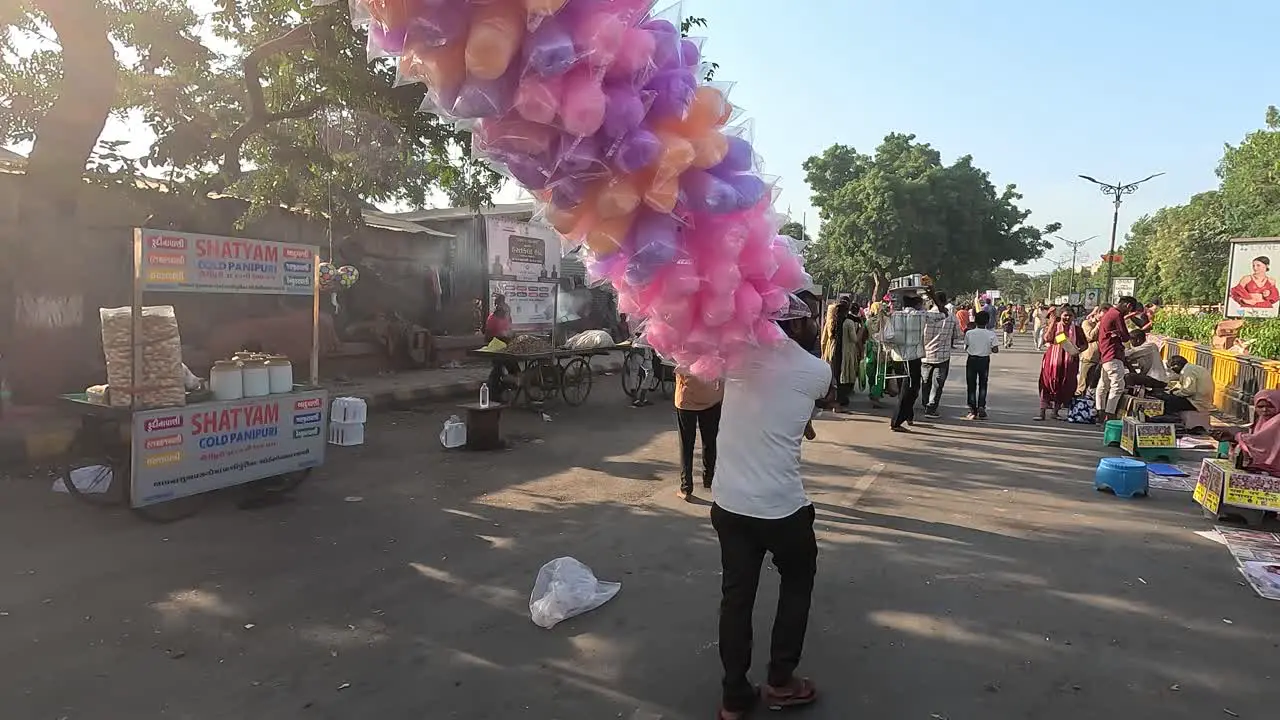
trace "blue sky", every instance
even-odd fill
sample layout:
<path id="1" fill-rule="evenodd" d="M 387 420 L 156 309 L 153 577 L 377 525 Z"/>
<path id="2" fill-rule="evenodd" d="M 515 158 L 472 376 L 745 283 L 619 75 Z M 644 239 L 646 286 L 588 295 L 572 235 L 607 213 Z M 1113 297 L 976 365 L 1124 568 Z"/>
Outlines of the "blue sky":
<path id="1" fill-rule="evenodd" d="M 947 161 L 968 152 L 998 185 L 1017 183 L 1035 224 L 1062 221 L 1062 235 L 1071 241 L 1099 235 L 1081 251 L 1090 263 L 1105 251 L 1110 232 L 1111 204 L 1093 186 L 1075 177 L 1080 172 L 1110 182 L 1135 180 L 1156 172 L 1166 172 L 1127 200 L 1121 211 L 1121 237 L 1134 218 L 1217 185 L 1214 170 L 1223 146 L 1262 126 L 1266 105 L 1280 103 L 1273 50 L 1280 21 L 1280 4 L 1272 0 L 1123 0 L 1024 1 L 1005 0 L 687 0 L 684 13 L 708 18 L 706 57 L 722 65 L 717 79 L 736 82 L 730 99 L 754 122 L 756 145 L 770 174 L 780 175 L 784 192 L 777 205 L 817 229 L 801 164 L 837 141 L 870 153 L 888 131 L 913 132 L 939 149 Z M 103 137 L 133 140 L 127 151 L 140 156 L 153 139 L 144 126 L 111 121 Z M 1044 270 L 1051 265 L 1042 259 L 1031 267 Z M 1061 244 L 1049 257 L 1064 257 Z M 200 9 L 210 0 L 189 0 Z M 498 200 L 515 199 L 509 189 Z"/>
<path id="2" fill-rule="evenodd" d="M 1276 0 L 1137 0 L 1113 1 L 915 0 L 689 0 L 685 13 L 708 18 L 706 57 L 721 64 L 719 79 L 737 81 L 730 99 L 755 120 L 755 141 L 769 172 L 783 177 L 782 210 L 790 205 L 797 220 L 806 209 L 811 230 L 817 223 L 804 182 L 803 160 L 838 141 L 869 153 L 889 131 L 913 132 L 939 149 L 946 160 L 971 153 L 997 184 L 1017 183 L 1037 225 L 1060 220 L 1067 240 L 1101 237 L 1085 246 L 1091 262 L 1107 249 L 1112 206 L 1096 188 L 1075 177 L 1080 172 L 1110 182 L 1135 180 L 1160 170 L 1168 174 L 1145 185 L 1121 209 L 1120 238 L 1134 218 L 1216 186 L 1214 171 L 1225 141 L 1234 143 L 1262 125 L 1267 104 L 1280 104 L 1274 52 L 1280 7 Z"/>

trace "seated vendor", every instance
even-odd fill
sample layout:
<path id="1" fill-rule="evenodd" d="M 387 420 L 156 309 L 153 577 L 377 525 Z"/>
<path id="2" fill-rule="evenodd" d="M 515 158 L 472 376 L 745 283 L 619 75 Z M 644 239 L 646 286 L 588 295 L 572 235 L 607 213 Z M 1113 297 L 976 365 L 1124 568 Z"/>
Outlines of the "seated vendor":
<path id="1" fill-rule="evenodd" d="M 1249 430 L 1237 433 L 1234 439 L 1238 444 L 1237 466 L 1246 469 L 1275 474 L 1280 472 L 1280 390 L 1266 390 L 1257 394 L 1254 399 L 1254 422 Z"/>
<path id="2" fill-rule="evenodd" d="M 1175 414 L 1190 411 L 1212 412 L 1215 387 L 1211 373 L 1206 369 L 1189 362 L 1180 355 L 1168 360 L 1168 368 L 1175 375 L 1168 384 L 1167 390 L 1154 392 L 1153 396 L 1165 401 L 1165 410 L 1167 414 Z"/>
<path id="3" fill-rule="evenodd" d="M 510 310 L 504 295 L 494 293 L 493 298 L 493 309 L 485 323 L 484 330 L 485 339 L 489 341 L 498 340 L 508 344 L 511 340 L 511 325 Z M 495 402 L 504 402 L 507 383 L 514 385 L 520 373 L 519 365 L 515 360 L 494 358 L 488 380 L 491 396 Z M 504 373 L 511 375 L 512 379 L 504 381 Z"/>
<path id="4" fill-rule="evenodd" d="M 1147 337 L 1145 331 L 1137 329 L 1131 329 L 1130 334 L 1132 346 L 1125 351 L 1125 361 L 1132 372 L 1149 378 L 1160 383 L 1159 388 L 1167 381 L 1167 374 L 1161 357 L 1158 345 Z"/>

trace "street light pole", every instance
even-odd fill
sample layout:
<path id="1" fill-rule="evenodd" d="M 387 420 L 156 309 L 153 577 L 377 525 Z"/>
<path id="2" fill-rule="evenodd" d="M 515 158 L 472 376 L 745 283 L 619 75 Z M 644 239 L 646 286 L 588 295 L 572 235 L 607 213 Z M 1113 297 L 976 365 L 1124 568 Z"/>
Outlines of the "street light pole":
<path id="1" fill-rule="evenodd" d="M 1048 260 L 1055 266 L 1055 270 L 1049 272 L 1048 296 L 1046 299 L 1048 304 L 1055 304 L 1053 292 L 1053 283 L 1054 273 L 1062 267 L 1066 262 L 1065 260 L 1060 261 Z"/>
<path id="2" fill-rule="evenodd" d="M 1111 233 L 1110 247 L 1107 260 L 1106 286 L 1103 291 L 1108 299 L 1113 300 L 1111 286 L 1114 265 L 1113 258 L 1115 251 L 1118 227 L 1118 215 L 1123 196 L 1133 194 L 1141 184 L 1164 174 L 1162 171 L 1137 181 L 1123 184 L 1106 184 L 1086 175 L 1077 175 L 1081 178 L 1093 183 L 1099 187 L 1104 195 L 1113 198 L 1113 223 Z"/>
<path id="3" fill-rule="evenodd" d="M 1061 236 L 1054 236 L 1072 248 L 1070 285 L 1069 292 L 1076 292 L 1075 279 L 1076 262 L 1079 250 L 1083 245 L 1098 237 L 1096 235 L 1086 239 L 1077 241 L 1073 241 L 1067 240 Z"/>

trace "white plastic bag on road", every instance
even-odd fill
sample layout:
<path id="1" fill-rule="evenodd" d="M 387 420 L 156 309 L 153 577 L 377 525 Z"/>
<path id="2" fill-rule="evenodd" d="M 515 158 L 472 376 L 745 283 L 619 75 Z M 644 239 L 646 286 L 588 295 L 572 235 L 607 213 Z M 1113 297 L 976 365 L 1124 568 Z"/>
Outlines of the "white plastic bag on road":
<path id="1" fill-rule="evenodd" d="M 620 583 L 599 581 L 588 566 L 571 557 L 562 557 L 547 563 L 539 570 L 530 598 L 530 611 L 533 622 L 541 627 L 549 629 L 564 620 L 596 609 L 614 597 L 620 590 Z"/>

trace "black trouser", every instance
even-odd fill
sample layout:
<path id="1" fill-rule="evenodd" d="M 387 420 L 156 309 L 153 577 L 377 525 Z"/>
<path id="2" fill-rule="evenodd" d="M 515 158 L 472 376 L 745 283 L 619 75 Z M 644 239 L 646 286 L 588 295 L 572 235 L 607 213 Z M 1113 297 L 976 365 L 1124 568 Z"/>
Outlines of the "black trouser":
<path id="1" fill-rule="evenodd" d="M 840 407 L 847 407 L 850 403 L 852 393 L 854 385 L 850 383 L 842 383 L 837 385 L 837 405 Z"/>
<path id="2" fill-rule="evenodd" d="M 693 486 L 693 459 L 696 435 L 700 428 L 702 440 L 703 478 L 704 484 L 708 485 L 712 482 L 716 460 L 717 438 L 721 415 L 722 404 L 718 403 L 712 407 L 701 410 L 676 409 L 677 423 L 680 437 L 681 489 L 691 490 Z"/>
<path id="3" fill-rule="evenodd" d="M 899 404 L 891 425 L 897 427 L 908 421 L 915 421 L 914 404 L 919 396 L 921 386 L 922 364 L 922 359 L 914 359 L 906 362 L 907 372 L 908 377 L 904 383 L 899 398 Z"/>
<path id="4" fill-rule="evenodd" d="M 734 514 L 713 504 L 710 518 L 719 538 L 722 560 L 722 598 L 720 607 L 719 640 L 721 660 L 724 668 L 723 691 L 723 709 L 732 712 L 746 711 L 754 701 L 755 694 L 747 676 L 751 665 L 753 641 L 753 609 L 765 553 L 769 552 L 780 577 L 780 590 L 773 627 L 767 681 L 773 687 L 788 687 L 802 653 L 816 571 L 817 548 L 814 530 L 815 509 L 809 504 L 786 518 L 768 520 Z"/>
<path id="5" fill-rule="evenodd" d="M 1194 411 L 1197 409 L 1190 399 L 1182 396 L 1178 396 L 1163 390 L 1154 390 L 1147 395 L 1164 401 L 1164 415 L 1173 415 L 1181 413 Z"/>
<path id="6" fill-rule="evenodd" d="M 942 394 L 949 372 L 949 360 L 938 363 L 922 363 L 922 379 L 921 406 L 927 411 L 937 412 Z"/>
<path id="7" fill-rule="evenodd" d="M 974 412 L 985 409 L 986 405 L 990 365 L 990 356 L 968 356 L 966 368 L 967 402 L 970 410 Z"/>

